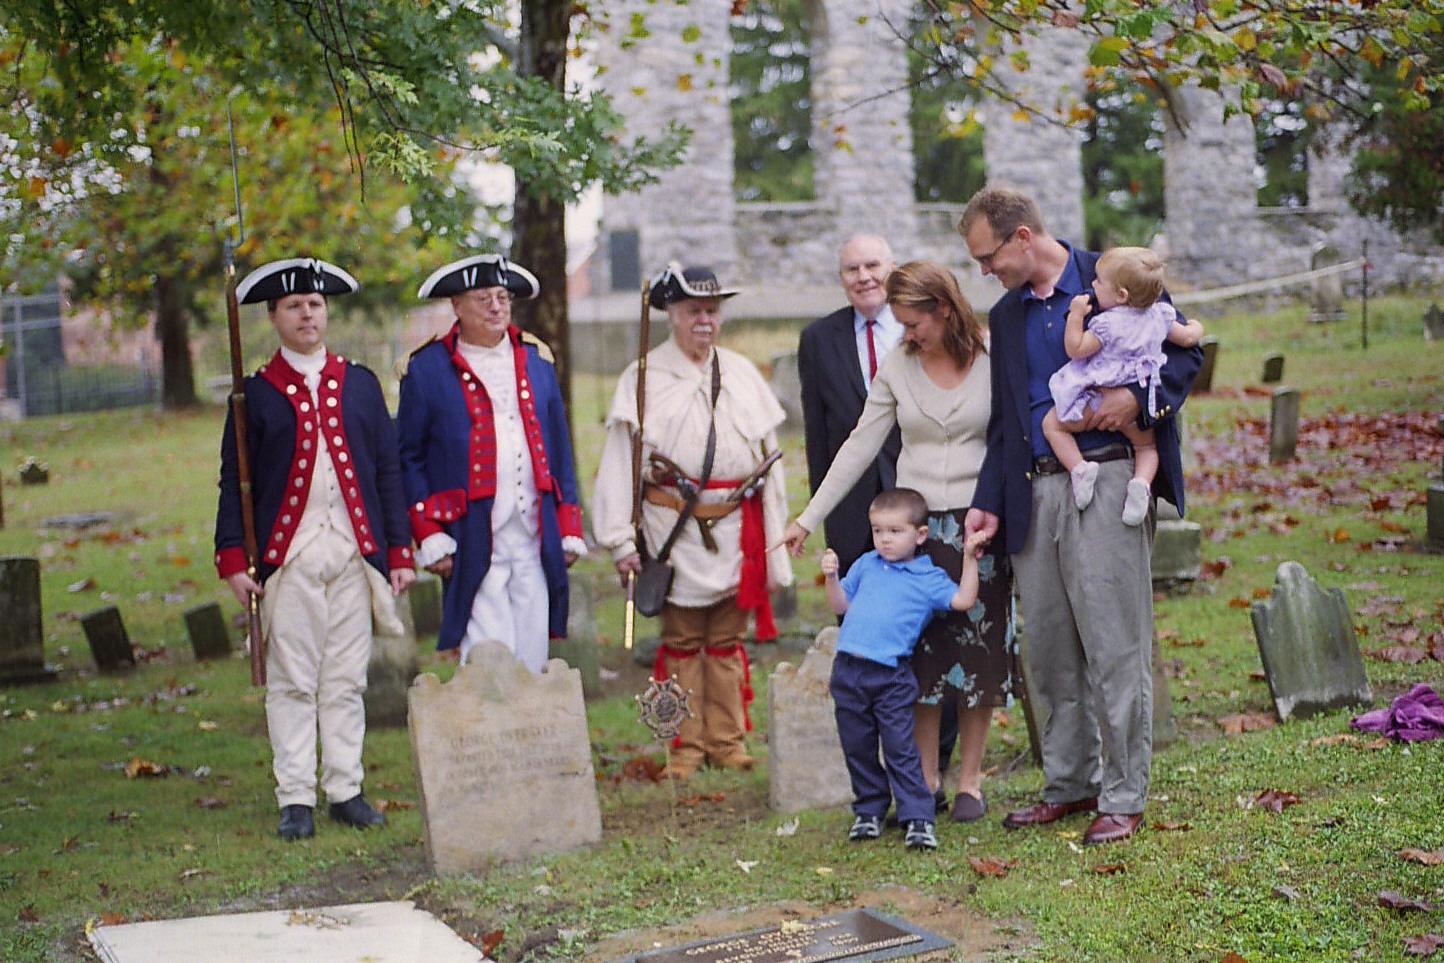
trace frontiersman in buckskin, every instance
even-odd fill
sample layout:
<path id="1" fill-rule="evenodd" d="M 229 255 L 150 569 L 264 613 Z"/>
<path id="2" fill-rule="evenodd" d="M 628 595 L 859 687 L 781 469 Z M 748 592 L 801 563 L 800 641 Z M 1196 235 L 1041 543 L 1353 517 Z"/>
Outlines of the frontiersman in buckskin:
<path id="1" fill-rule="evenodd" d="M 742 643 L 752 614 L 759 642 L 776 638 L 768 591 L 792 583 L 790 560 L 779 544 L 787 516 L 785 486 L 775 433 L 785 415 L 757 368 L 742 355 L 715 345 L 722 322 L 721 301 L 738 293 L 722 287 L 711 269 L 671 264 L 652 282 L 648 297 L 651 307 L 666 311 L 672 332 L 668 340 L 646 354 L 641 436 L 643 462 L 640 546 L 633 527 L 632 442 L 638 427 L 638 361 L 622 373 L 606 420 L 606 438 L 593 499 L 596 542 L 609 549 L 625 585 L 643 569 L 643 554 L 669 562 L 675 571 L 661 609 L 661 642 L 653 673 L 659 680 L 675 674 L 681 687 L 690 691 L 693 716 L 684 723 L 669 755 L 668 775 L 687 779 L 705 760 L 718 767 L 750 769 L 754 762 L 745 745 L 751 689 L 748 661 Z"/>

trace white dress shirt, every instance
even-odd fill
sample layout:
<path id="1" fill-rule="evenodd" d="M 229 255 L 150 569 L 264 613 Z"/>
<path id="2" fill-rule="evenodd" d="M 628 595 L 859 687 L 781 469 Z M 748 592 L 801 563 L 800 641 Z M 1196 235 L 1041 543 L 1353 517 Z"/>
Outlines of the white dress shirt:
<path id="1" fill-rule="evenodd" d="M 877 366 L 880 367 L 885 356 L 900 342 L 902 335 L 902 326 L 895 318 L 889 305 L 884 304 L 876 317 L 877 322 L 873 330 Z M 865 384 L 870 383 L 869 360 L 867 341 L 867 319 L 861 312 L 854 309 L 854 329 L 861 373 Z"/>

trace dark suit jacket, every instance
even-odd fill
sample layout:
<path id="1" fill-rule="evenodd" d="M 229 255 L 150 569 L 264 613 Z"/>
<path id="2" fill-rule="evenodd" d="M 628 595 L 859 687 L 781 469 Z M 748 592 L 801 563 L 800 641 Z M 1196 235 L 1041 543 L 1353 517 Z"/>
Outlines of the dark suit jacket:
<path id="1" fill-rule="evenodd" d="M 810 490 L 815 492 L 862 413 L 868 391 L 859 365 L 854 326 L 854 310 L 849 306 L 810 323 L 801 334 L 798 356 Z M 842 573 L 860 556 L 873 548 L 867 510 L 876 493 L 896 485 L 896 463 L 900 448 L 900 433 L 895 427 L 875 462 L 850 491 L 824 523 L 826 543 L 838 554 Z"/>
<path id="2" fill-rule="evenodd" d="M 1020 290 L 1007 292 L 990 310 L 992 406 L 987 436 L 987 450 L 980 472 L 972 506 L 996 514 L 1001 521 L 1000 537 L 1009 555 L 1022 550 L 1030 524 L 1031 500 L 1032 449 L 1025 336 L 1025 307 Z M 1158 420 L 1149 419 L 1146 388 L 1131 387 L 1141 406 L 1140 426 L 1154 428 L 1160 457 L 1160 468 L 1153 485 L 1153 492 L 1184 511 L 1184 487 L 1178 436 L 1173 418 L 1184 402 L 1202 361 L 1201 348 L 1180 348 L 1165 341 L 1164 348 L 1167 358 L 1157 390 Z M 1096 277 L 1098 253 L 1076 250 L 1082 283 L 1089 288 Z"/>

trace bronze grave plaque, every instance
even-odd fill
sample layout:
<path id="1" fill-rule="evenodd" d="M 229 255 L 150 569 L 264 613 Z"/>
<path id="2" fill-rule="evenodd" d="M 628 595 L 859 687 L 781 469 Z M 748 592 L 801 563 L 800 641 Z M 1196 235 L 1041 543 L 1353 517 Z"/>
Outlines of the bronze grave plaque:
<path id="1" fill-rule="evenodd" d="M 900 919 L 869 909 L 851 910 L 809 921 L 788 921 L 776 926 L 649 952 L 626 958 L 624 963 L 822 963 L 826 961 L 869 961 L 916 955 L 950 946 L 951 941 Z"/>

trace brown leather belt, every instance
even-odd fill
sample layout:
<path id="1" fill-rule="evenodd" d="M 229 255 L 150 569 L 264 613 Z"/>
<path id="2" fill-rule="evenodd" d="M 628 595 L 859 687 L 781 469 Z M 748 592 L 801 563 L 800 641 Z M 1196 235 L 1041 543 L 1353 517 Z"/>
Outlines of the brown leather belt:
<path id="1" fill-rule="evenodd" d="M 667 489 L 649 483 L 644 486 L 644 499 L 648 502 L 680 513 L 685 504 L 685 500 Z M 693 517 L 705 522 L 712 522 L 731 514 L 739 507 L 740 502 L 725 501 L 712 503 L 697 503 L 692 512 Z"/>
<path id="2" fill-rule="evenodd" d="M 1117 442 L 1087 451 L 1082 452 L 1084 460 L 1100 463 L 1131 458 L 1133 454 L 1131 447 L 1125 443 Z M 1034 459 L 1033 475 L 1050 475 L 1067 471 L 1053 455 L 1042 455 Z"/>

